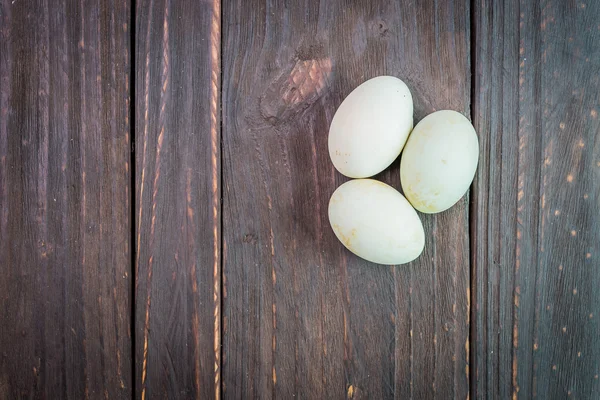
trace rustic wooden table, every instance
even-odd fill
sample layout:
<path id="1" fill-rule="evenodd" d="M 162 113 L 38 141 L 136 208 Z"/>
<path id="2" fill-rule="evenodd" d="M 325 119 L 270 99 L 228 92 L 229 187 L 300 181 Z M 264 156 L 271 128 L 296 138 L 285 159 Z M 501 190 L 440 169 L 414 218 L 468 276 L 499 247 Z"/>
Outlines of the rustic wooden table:
<path id="1" fill-rule="evenodd" d="M 96 399 L 231 398 L 331 399 L 600 398 L 600 1 L 531 0 L 365 1 L 325 0 L 84 1 L 0 0 L 0 398 Z M 351 254 L 336 240 L 327 220 L 328 196 L 346 179 L 334 170 L 327 152 L 328 124 L 341 100 L 361 82 L 383 73 L 405 79 L 415 98 L 415 122 L 436 109 L 454 109 L 471 118 L 480 136 L 479 168 L 471 192 L 452 209 L 439 215 L 421 215 L 427 235 L 425 251 L 417 261 L 402 267 L 373 266 Z M 398 164 L 376 177 L 400 189 Z"/>

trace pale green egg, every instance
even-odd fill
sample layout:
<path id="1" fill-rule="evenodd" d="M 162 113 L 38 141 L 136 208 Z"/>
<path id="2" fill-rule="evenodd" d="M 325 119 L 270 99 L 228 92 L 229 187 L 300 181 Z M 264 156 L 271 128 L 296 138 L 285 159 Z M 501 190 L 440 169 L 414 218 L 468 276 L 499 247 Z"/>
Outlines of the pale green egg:
<path id="1" fill-rule="evenodd" d="M 331 123 L 328 140 L 329 154 L 336 169 L 344 175 L 353 178 L 364 178 L 372 176 L 384 170 L 396 159 L 402 150 L 413 126 L 413 103 L 410 91 L 404 82 L 394 77 L 388 76 L 381 76 L 369 80 L 359 86 L 349 94 L 339 107 L 334 116 Z"/>
<path id="2" fill-rule="evenodd" d="M 479 154 L 478 138 L 474 128 L 468 119 L 458 112 L 447 110 L 441 110 L 428 115 L 415 126 L 407 142 L 402 154 L 400 170 L 402 188 L 406 197 L 415 208 L 424 213 L 437 213 L 448 209 L 458 202 L 468 190 L 476 172 Z"/>
<path id="3" fill-rule="evenodd" d="M 402 194 L 390 186 L 372 179 L 359 179 L 349 181 L 341 185 L 333 194 L 330 200 L 328 211 L 330 223 L 335 234 L 347 249 L 361 258 L 375 263 L 389 265 L 409 263 L 420 255 L 424 247 L 424 231 L 423 226 L 416 212 Z"/>

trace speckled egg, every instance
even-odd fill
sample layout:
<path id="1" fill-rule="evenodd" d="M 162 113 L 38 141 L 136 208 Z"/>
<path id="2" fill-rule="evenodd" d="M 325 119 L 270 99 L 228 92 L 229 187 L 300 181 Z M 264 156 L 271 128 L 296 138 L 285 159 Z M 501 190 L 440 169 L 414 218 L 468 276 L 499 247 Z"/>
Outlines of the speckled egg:
<path id="1" fill-rule="evenodd" d="M 339 107 L 332 120 L 329 133 L 328 144 L 330 157 L 336 169 L 344 175 L 353 178 L 363 178 L 372 176 L 382 171 L 396 159 L 402 150 L 413 125 L 413 103 L 411 94 L 405 83 L 399 79 L 389 76 L 381 76 L 369 80 L 359 86 L 349 94 Z"/>
<path id="2" fill-rule="evenodd" d="M 458 112 L 447 110 L 435 112 L 427 116 L 416 125 L 411 134 L 403 151 L 400 168 L 401 182 L 405 196 L 416 209 L 424 213 L 436 213 L 446 210 L 454 205 L 467 191 L 474 177 L 477 167 L 479 152 L 478 138 L 474 128 L 468 119 Z"/>
<path id="3" fill-rule="evenodd" d="M 367 179 L 358 179 L 349 181 L 341 185 L 333 194 L 330 200 L 328 212 L 330 223 L 336 236 L 348 250 L 366 260 L 376 263 L 390 265 L 408 263 L 420 255 L 424 247 L 424 232 L 422 224 L 416 212 L 402 194 L 390 186 L 375 180 Z"/>

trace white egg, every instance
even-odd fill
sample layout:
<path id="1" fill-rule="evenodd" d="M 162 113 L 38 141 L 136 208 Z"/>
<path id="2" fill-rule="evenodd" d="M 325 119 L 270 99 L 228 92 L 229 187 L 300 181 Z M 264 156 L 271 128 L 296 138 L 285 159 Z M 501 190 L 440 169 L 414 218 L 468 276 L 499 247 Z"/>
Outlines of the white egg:
<path id="1" fill-rule="evenodd" d="M 478 138 L 474 128 L 468 119 L 458 112 L 447 110 L 435 112 L 427 116 L 416 125 L 407 142 L 402 155 L 400 170 L 402 188 L 406 197 L 415 208 L 424 213 L 435 213 L 443 211 L 454 205 L 467 191 L 475 175 L 479 154 Z"/>
<path id="2" fill-rule="evenodd" d="M 336 169 L 345 176 L 356 178 L 363 178 L 372 176 L 382 171 L 396 159 L 402 150 L 409 134 L 413 127 L 413 103 L 411 93 L 403 81 L 392 76 L 381 76 L 369 80 L 359 86 L 349 94 L 339 107 L 332 120 L 329 133 L 328 144 L 331 159 Z"/>
<path id="3" fill-rule="evenodd" d="M 389 265 L 406 263 L 412 261 L 420 255 L 424 247 L 424 232 L 422 224 L 417 214 L 406 199 L 394 188 L 378 181 L 370 179 L 360 179 L 349 181 L 341 185 L 333 194 L 330 200 L 328 212 L 330 223 L 337 238 L 353 253 L 366 260 L 376 263 Z"/>

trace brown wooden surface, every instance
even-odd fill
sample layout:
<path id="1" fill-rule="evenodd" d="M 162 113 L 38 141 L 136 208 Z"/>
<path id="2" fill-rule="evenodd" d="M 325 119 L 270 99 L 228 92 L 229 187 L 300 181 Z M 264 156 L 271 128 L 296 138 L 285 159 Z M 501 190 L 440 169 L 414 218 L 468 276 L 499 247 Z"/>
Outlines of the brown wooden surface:
<path id="1" fill-rule="evenodd" d="M 594 399 L 600 397 L 600 95 L 600 3 L 554 0 L 394 1 L 154 0 L 52 3 L 48 1 L 0 0 L 0 398 L 355 398 L 563 398 Z M 414 95 L 416 122 L 435 109 L 454 109 L 471 118 L 480 136 L 480 165 L 471 193 L 450 210 L 437 216 L 421 215 L 428 238 L 423 256 L 408 266 L 376 267 L 352 255 L 336 240 L 327 220 L 328 196 L 346 179 L 335 171 L 327 154 L 327 128 L 340 102 L 361 82 L 384 73 L 404 79 Z M 400 189 L 397 161 L 377 178 Z M 130 125 L 130 79 L 134 79 L 133 117 Z"/>
<path id="2" fill-rule="evenodd" d="M 38 398 L 59 399 L 105 398 L 124 399 L 132 396 L 132 344 L 130 334 L 131 257 L 130 192 L 130 144 L 128 76 L 131 70 L 128 25 L 131 11 L 127 2 L 79 2 L 17 1 L 1 0 L 0 10 L 0 399 Z"/>
<path id="3" fill-rule="evenodd" d="M 224 286 L 223 393 L 226 398 L 394 398 L 467 398 L 468 388 L 467 366 L 469 277 L 468 204 L 465 198 L 454 209 L 439 216 L 422 216 L 428 236 L 425 253 L 415 263 L 397 268 L 371 265 L 346 251 L 328 226 L 327 207 L 330 195 L 346 179 L 334 170 L 327 152 L 327 131 L 333 114 L 345 96 L 364 80 L 385 73 L 403 78 L 414 92 L 416 120 L 437 109 L 452 108 L 469 115 L 469 2 L 456 0 L 415 9 L 403 1 L 391 6 L 388 2 L 299 1 L 286 4 L 275 1 L 232 1 L 224 1 L 223 14 L 223 282 Z M 378 177 L 400 189 L 398 163 Z"/>
<path id="4" fill-rule="evenodd" d="M 135 380 L 137 398 L 214 398 L 219 389 L 220 323 L 220 177 L 219 54 L 220 20 L 218 3 L 139 0 L 136 12 L 136 248 L 135 318 L 136 344 Z"/>
<path id="5" fill-rule="evenodd" d="M 600 96 L 600 3 L 553 0 L 543 2 L 478 0 L 475 4 L 475 63 L 474 120 L 481 139 L 481 156 L 478 176 L 474 188 L 471 230 L 474 286 L 473 331 L 476 375 L 471 382 L 474 398 L 564 398 L 593 399 L 600 398 L 600 219 Z"/>

